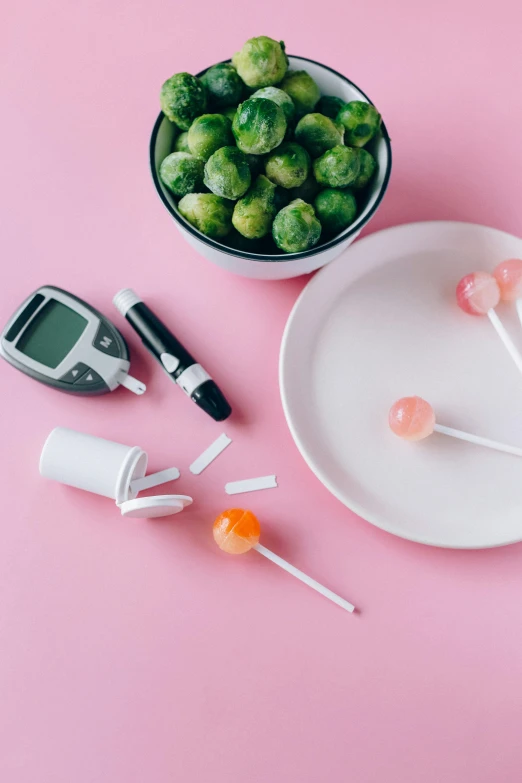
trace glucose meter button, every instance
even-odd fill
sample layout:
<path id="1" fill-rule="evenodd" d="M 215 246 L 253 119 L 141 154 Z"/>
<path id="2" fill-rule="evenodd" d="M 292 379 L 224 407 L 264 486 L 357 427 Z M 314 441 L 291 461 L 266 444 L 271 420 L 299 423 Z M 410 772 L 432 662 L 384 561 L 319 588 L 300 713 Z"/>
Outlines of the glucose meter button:
<path id="1" fill-rule="evenodd" d="M 63 382 L 72 384 L 75 383 L 81 379 L 84 374 L 90 369 L 87 365 L 79 361 L 76 365 L 63 376 L 59 380 Z"/>
<path id="2" fill-rule="evenodd" d="M 103 379 L 100 375 L 90 368 L 86 367 L 86 372 L 74 382 L 74 386 L 94 386 L 99 383 L 104 383 Z"/>
<path id="3" fill-rule="evenodd" d="M 111 356 L 119 358 L 120 354 L 118 344 L 113 333 L 108 329 L 106 325 L 102 322 L 99 327 L 93 342 L 93 346 L 97 349 Z"/>

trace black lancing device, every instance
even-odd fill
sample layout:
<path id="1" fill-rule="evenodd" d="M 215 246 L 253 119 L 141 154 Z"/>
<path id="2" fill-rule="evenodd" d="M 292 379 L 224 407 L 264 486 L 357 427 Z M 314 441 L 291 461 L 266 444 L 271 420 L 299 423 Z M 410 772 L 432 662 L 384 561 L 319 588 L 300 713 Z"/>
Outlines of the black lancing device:
<path id="1" fill-rule="evenodd" d="M 145 346 L 162 365 L 167 373 L 195 403 L 216 421 L 223 421 L 231 415 L 232 410 L 222 392 L 212 378 L 143 301 L 135 293 L 132 289 L 124 289 L 115 296 L 113 301 L 116 307 L 136 331 Z"/>

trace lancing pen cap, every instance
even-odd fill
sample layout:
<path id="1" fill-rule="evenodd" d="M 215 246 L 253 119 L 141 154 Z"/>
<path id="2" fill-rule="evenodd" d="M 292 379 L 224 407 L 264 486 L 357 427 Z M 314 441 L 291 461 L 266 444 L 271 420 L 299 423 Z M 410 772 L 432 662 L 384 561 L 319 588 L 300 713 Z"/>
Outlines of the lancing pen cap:
<path id="1" fill-rule="evenodd" d="M 232 411 L 230 406 L 220 389 L 200 364 L 195 360 L 170 331 L 135 293 L 132 289 L 123 289 L 114 297 L 113 302 L 116 307 L 136 331 L 145 346 L 161 364 L 167 373 L 193 401 L 216 421 L 222 421 L 228 418 Z"/>

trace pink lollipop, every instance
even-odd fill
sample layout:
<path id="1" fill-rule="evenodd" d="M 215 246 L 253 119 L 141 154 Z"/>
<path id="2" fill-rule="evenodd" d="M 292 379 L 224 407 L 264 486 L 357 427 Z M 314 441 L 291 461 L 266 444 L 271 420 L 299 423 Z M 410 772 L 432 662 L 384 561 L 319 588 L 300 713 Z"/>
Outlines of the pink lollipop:
<path id="1" fill-rule="evenodd" d="M 499 318 L 494 309 L 501 300 L 501 289 L 496 277 L 486 272 L 474 272 L 461 279 L 457 286 L 456 293 L 457 303 L 464 312 L 473 315 L 487 315 L 490 321 L 520 372 L 522 373 L 522 357 Z"/>
<path id="2" fill-rule="evenodd" d="M 510 302 L 515 301 L 518 316 L 522 325 L 522 259 L 513 258 L 499 263 L 492 273 L 497 281 L 499 287 L 502 300 Z"/>
<path id="3" fill-rule="evenodd" d="M 389 412 L 389 425 L 394 434 L 406 440 L 413 441 L 421 440 L 436 432 L 475 444 L 503 452 L 522 457 L 522 448 L 509 445 L 494 441 L 490 439 L 438 424 L 432 406 L 425 400 L 417 396 L 400 398 L 392 406 Z"/>

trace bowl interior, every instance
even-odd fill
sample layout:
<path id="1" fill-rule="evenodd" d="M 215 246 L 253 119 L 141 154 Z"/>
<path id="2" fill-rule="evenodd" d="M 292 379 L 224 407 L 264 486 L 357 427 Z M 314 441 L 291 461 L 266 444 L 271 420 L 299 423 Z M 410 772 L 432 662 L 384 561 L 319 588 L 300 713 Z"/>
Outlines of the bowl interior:
<path id="1" fill-rule="evenodd" d="M 210 239 L 196 229 L 185 220 L 178 211 L 175 198 L 159 179 L 158 172 L 161 162 L 172 150 L 174 132 L 173 127 L 167 118 L 160 114 L 154 130 L 151 141 L 151 164 L 154 181 L 159 194 L 168 210 L 183 227 L 204 242 L 222 251 L 247 258 L 270 260 L 272 258 L 279 260 L 293 260 L 311 255 L 334 245 L 360 230 L 376 209 L 384 194 L 389 177 L 391 165 L 391 150 L 388 134 L 384 123 L 378 135 L 365 147 L 377 159 L 378 167 L 376 174 L 366 189 L 358 194 L 359 214 L 355 221 L 343 232 L 327 242 L 323 242 L 308 251 L 291 254 L 281 254 L 275 249 L 266 254 L 248 252 L 217 241 Z M 322 95 L 333 95 L 341 98 L 347 102 L 354 100 L 370 101 L 366 95 L 346 78 L 325 66 L 305 58 L 289 56 L 290 68 L 294 70 L 306 70 L 318 84 Z"/>

